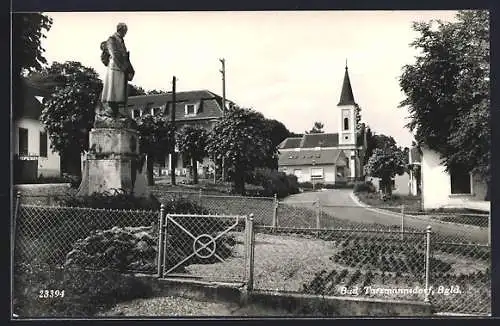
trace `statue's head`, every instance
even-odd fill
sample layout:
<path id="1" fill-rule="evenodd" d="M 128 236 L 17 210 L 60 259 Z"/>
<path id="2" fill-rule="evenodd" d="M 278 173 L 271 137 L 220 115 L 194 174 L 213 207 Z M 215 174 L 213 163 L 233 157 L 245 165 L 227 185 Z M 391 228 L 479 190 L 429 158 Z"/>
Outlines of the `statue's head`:
<path id="1" fill-rule="evenodd" d="M 122 37 L 124 37 L 126 34 L 128 30 L 128 28 L 126 24 L 124 23 L 119 23 L 117 26 L 117 33 Z"/>

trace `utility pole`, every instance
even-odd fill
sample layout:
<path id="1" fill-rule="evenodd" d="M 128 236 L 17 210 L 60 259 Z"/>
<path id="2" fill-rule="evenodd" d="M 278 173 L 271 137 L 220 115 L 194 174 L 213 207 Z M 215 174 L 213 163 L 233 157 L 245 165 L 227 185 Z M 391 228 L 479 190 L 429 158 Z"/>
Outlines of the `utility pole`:
<path id="1" fill-rule="evenodd" d="M 176 100 L 176 78 L 177 77 L 173 76 L 172 81 L 172 108 L 170 113 L 171 115 L 171 119 L 172 125 L 174 129 L 173 138 L 173 142 L 170 157 L 170 162 L 171 184 L 174 185 L 176 184 L 175 175 L 175 170 L 177 163 L 177 156 L 175 150 L 175 122 Z"/>
<path id="2" fill-rule="evenodd" d="M 222 108 L 223 116 L 225 116 L 226 111 L 226 107 L 225 88 L 225 59 L 223 58 L 218 60 L 222 63 L 222 69 L 218 71 L 220 71 L 222 75 L 222 95 L 223 99 L 222 104 Z M 224 158 L 222 158 L 221 166 L 222 164 L 221 174 L 222 182 L 226 181 L 225 180 L 225 169 Z"/>

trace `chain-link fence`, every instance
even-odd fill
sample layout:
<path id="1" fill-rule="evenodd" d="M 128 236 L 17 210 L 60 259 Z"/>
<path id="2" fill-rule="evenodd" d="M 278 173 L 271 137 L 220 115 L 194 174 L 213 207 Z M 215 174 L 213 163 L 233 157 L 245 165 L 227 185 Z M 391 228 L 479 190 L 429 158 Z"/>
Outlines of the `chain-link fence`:
<path id="1" fill-rule="evenodd" d="M 173 217 L 166 224 L 173 233 L 167 235 L 165 243 L 167 256 L 161 269 L 167 274 L 182 274 L 189 277 L 236 281 L 246 279 L 244 264 L 249 249 L 244 245 L 247 238 L 243 216 L 254 214 L 255 230 L 255 288 L 327 295 L 361 295 L 380 298 L 421 299 L 425 296 L 425 267 L 428 256 L 428 280 L 430 301 L 438 312 L 473 313 L 489 313 L 491 298 L 490 288 L 491 278 L 489 215 L 464 212 L 449 213 L 437 212 L 430 213 L 410 212 L 403 207 L 391 207 L 385 211 L 357 206 L 332 205 L 313 201 L 280 201 L 275 198 L 230 196 L 222 196 L 197 192 L 164 192 L 155 195 L 163 203 L 181 198 L 198 203 L 213 217 Z M 109 267 L 153 273 L 158 271 L 158 231 L 159 211 L 127 211 L 49 206 L 40 205 L 58 205 L 55 196 L 23 196 L 20 205 L 16 206 L 15 263 L 48 264 L 56 268 L 74 263 L 83 263 L 89 267 Z M 429 256 L 426 251 L 425 229 L 431 225 Z M 235 223 L 232 229 L 216 240 L 211 240 Z M 227 219 L 216 215 L 231 215 Z"/>
<path id="2" fill-rule="evenodd" d="M 15 264 L 25 264 L 54 267 L 55 268 L 75 264 L 89 268 L 115 268 L 121 270 L 156 272 L 156 250 L 158 231 L 156 226 L 159 218 L 158 211 L 135 211 L 98 209 L 71 207 L 40 206 L 20 204 L 17 208 L 17 215 L 15 219 L 15 248 L 14 252 Z"/>

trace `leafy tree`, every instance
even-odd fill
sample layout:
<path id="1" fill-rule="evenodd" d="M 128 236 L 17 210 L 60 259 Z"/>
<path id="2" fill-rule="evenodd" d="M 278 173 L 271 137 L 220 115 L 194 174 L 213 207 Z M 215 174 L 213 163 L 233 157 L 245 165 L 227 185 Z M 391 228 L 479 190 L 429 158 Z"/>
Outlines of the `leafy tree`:
<path id="1" fill-rule="evenodd" d="M 129 83 L 128 86 L 128 96 L 135 96 L 142 95 L 146 95 L 146 91 L 141 87 L 140 86 L 136 86 L 132 84 Z"/>
<path id="2" fill-rule="evenodd" d="M 47 81 L 53 91 L 49 97 L 44 101 L 43 108 L 40 119 L 49 135 L 52 149 L 60 153 L 62 170 L 76 176 L 81 176 L 81 153 L 87 150 L 89 145 L 88 140 L 89 131 L 93 126 L 95 114 L 95 107 L 98 102 L 102 87 L 102 83 L 94 69 L 83 66 L 80 62 L 69 61 L 62 63 L 54 62 L 50 67 L 43 69 L 38 77 L 41 82 Z"/>
<path id="3" fill-rule="evenodd" d="M 490 167 L 489 84 L 489 14 L 486 10 L 459 11 L 456 22 L 448 22 L 432 21 L 428 23 L 414 23 L 412 28 L 420 34 L 411 45 L 420 51 L 415 63 L 404 66 L 400 81 L 400 85 L 406 96 L 399 106 L 408 109 L 410 121 L 407 126 L 411 131 L 415 131 L 415 137 L 417 141 L 440 153 L 447 170 L 454 166 L 461 166 L 473 172 L 479 172 L 489 183 Z"/>
<path id="4" fill-rule="evenodd" d="M 309 131 L 304 132 L 307 134 L 316 133 L 324 133 L 323 128 L 324 128 L 324 124 L 320 122 L 316 121 L 318 122 L 314 122 L 313 128 Z"/>
<path id="5" fill-rule="evenodd" d="M 41 44 L 42 39 L 46 38 L 46 34 L 51 28 L 53 20 L 49 17 L 40 13 L 12 13 L 12 60 L 13 104 L 15 112 L 18 112 L 18 107 L 23 104 L 23 99 L 22 76 L 26 76 L 30 72 L 42 70 L 41 69 L 48 63 L 44 55 L 45 50 Z"/>
<path id="6" fill-rule="evenodd" d="M 276 149 L 282 141 L 289 137 L 292 137 L 292 133 L 288 130 L 284 124 L 277 120 L 273 119 L 264 119 L 265 128 L 266 132 L 271 141 L 273 149 Z M 278 161 L 277 156 L 271 154 L 267 157 L 265 161 L 262 165 L 263 167 L 267 167 L 271 169 L 278 169 Z"/>
<path id="7" fill-rule="evenodd" d="M 366 130 L 367 146 L 364 157 L 363 165 L 365 166 L 368 162 L 369 159 L 372 155 L 374 150 L 377 148 L 381 149 L 392 148 L 394 149 L 397 148 L 396 142 L 392 136 L 387 136 L 383 134 L 377 134 L 371 131 L 368 127 Z"/>
<path id="8" fill-rule="evenodd" d="M 137 121 L 137 129 L 140 134 L 140 151 L 148 156 L 146 161 L 148 185 L 154 185 L 153 170 L 155 160 L 158 161 L 164 160 L 167 153 L 172 150 L 174 143 L 174 136 L 175 130 L 173 125 L 165 116 L 153 116 L 150 114 L 143 114 Z"/>
<path id="9" fill-rule="evenodd" d="M 355 104 L 355 113 L 356 129 L 357 133 L 361 133 L 362 132 L 362 128 L 363 124 L 361 122 L 361 107 L 357 104 Z"/>
<path id="10" fill-rule="evenodd" d="M 385 196 L 391 196 L 392 190 L 391 180 L 397 175 L 401 175 L 404 173 L 406 165 L 405 166 L 404 153 L 398 148 L 392 147 L 388 147 L 384 149 L 380 148 L 375 148 L 366 165 L 365 168 L 367 174 L 374 177 L 380 178 L 380 188 Z"/>
<path id="11" fill-rule="evenodd" d="M 203 158 L 207 156 L 206 146 L 207 148 L 208 132 L 204 128 L 195 126 L 186 125 L 176 132 L 176 142 L 180 152 L 187 154 L 192 163 L 191 165 L 193 170 L 193 183 L 196 184 L 198 183 L 198 162 L 203 160 Z"/>
<path id="12" fill-rule="evenodd" d="M 155 95 L 164 94 L 168 92 L 164 91 L 153 89 L 154 90 L 150 90 L 146 92 L 148 96 L 149 95 Z"/>
<path id="13" fill-rule="evenodd" d="M 207 146 L 207 152 L 217 160 L 224 159 L 230 177 L 234 184 L 235 191 L 243 195 L 245 191 L 245 181 L 254 168 L 259 166 L 266 158 L 276 154 L 275 148 L 273 148 L 272 143 L 267 134 L 264 116 L 262 114 L 250 109 L 238 108 L 234 108 L 227 111 L 225 116 L 215 124 L 209 135 Z"/>
<path id="14" fill-rule="evenodd" d="M 12 45 L 13 55 L 14 76 L 20 76 L 25 71 L 38 71 L 42 69 L 47 62 L 43 54 L 45 51 L 41 44 L 42 39 L 46 38 L 46 34 L 51 28 L 53 22 L 51 18 L 41 13 L 14 13 L 12 16 Z"/>

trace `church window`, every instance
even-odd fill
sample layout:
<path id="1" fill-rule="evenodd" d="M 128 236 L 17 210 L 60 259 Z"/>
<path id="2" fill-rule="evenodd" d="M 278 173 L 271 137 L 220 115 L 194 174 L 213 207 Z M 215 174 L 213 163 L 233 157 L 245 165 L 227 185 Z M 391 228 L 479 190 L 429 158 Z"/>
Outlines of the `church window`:
<path id="1" fill-rule="evenodd" d="M 344 124 L 343 122 L 344 130 L 349 130 L 349 120 L 348 118 L 344 118 Z"/>

